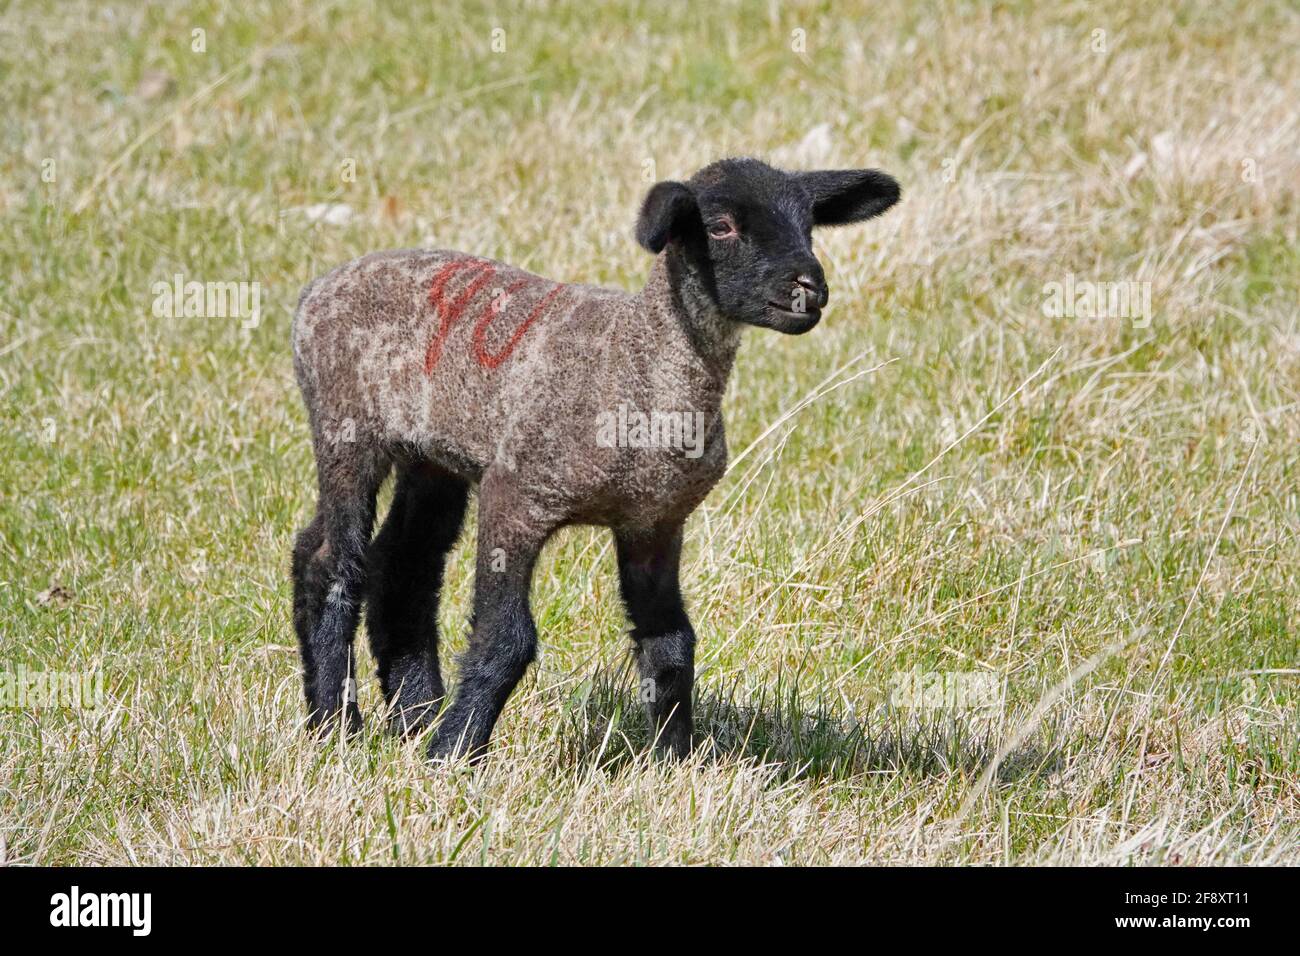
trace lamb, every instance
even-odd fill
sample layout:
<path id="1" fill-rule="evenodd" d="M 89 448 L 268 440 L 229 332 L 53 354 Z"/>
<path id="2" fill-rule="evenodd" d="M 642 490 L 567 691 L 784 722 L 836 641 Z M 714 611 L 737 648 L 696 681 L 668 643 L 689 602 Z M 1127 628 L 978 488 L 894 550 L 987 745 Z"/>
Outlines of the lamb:
<path id="1" fill-rule="evenodd" d="M 300 646 L 310 726 L 359 730 L 352 644 L 362 607 L 393 731 L 409 735 L 434 727 L 427 751 L 432 759 L 482 755 L 503 706 L 535 655 L 537 634 L 529 606 L 530 578 L 544 544 L 557 529 L 574 523 L 607 526 L 614 534 L 620 585 L 657 751 L 683 757 L 691 748 L 695 633 L 684 606 L 679 573 L 684 522 L 724 473 L 727 455 L 720 405 L 745 325 L 801 335 L 816 326 L 829 297 L 823 269 L 811 249 L 811 227 L 853 223 L 878 215 L 899 200 L 898 182 L 876 169 L 786 173 L 754 159 L 726 159 L 705 167 L 686 182 L 662 181 L 650 188 L 640 211 L 635 237 L 655 258 L 646 286 L 636 294 L 585 285 L 552 282 L 507 265 L 448 250 L 399 250 L 366 255 L 310 283 L 302 292 L 291 329 L 295 372 L 308 411 L 318 474 L 318 509 L 293 546 L 293 618 Z M 439 663 L 436 617 L 446 555 L 456 541 L 472 487 L 478 494 L 477 554 L 471 632 L 454 701 L 439 715 L 445 693 Z M 632 441 L 610 424 L 632 415 L 681 424 Z M 393 503 L 372 542 L 377 492 L 391 470 L 396 473 Z"/>

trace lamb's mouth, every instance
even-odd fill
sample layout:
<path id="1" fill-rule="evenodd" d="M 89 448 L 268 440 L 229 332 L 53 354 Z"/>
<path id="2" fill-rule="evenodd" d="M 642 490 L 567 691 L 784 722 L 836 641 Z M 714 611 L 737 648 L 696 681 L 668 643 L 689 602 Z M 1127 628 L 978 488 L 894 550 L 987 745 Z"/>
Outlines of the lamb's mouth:
<path id="1" fill-rule="evenodd" d="M 815 306 L 806 307 L 803 311 L 798 311 L 774 301 L 769 300 L 767 304 L 769 308 L 769 313 L 773 320 L 769 327 L 787 334 L 801 334 L 810 330 L 818 323 L 821 317 L 821 309 Z"/>

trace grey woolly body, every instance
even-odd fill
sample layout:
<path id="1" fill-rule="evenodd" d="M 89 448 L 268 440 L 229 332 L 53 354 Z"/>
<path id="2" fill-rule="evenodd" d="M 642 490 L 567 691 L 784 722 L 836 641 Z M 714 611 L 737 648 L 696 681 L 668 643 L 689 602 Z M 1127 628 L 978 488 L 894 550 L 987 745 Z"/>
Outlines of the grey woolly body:
<path id="1" fill-rule="evenodd" d="M 311 420 L 319 493 L 315 518 L 298 534 L 293 552 L 294 612 L 310 721 L 319 728 L 360 728 L 352 642 L 362 609 L 394 729 L 414 733 L 436 723 L 430 755 L 482 754 L 501 709 L 536 652 L 537 633 L 528 604 L 529 582 L 540 551 L 556 529 L 575 522 L 608 526 L 614 533 L 620 583 L 652 728 L 659 750 L 681 756 L 691 748 L 694 632 L 681 595 L 679 568 L 684 522 L 726 470 L 726 446 L 720 407 L 744 325 L 801 335 L 816 326 L 829 296 L 823 272 L 811 250 L 811 227 L 855 222 L 878 214 L 898 199 L 897 183 L 873 169 L 788 174 L 753 160 L 726 160 L 707 167 L 686 183 L 662 182 L 649 191 L 637 222 L 637 239 L 657 257 L 640 293 L 549 281 L 506 265 L 451 251 L 406 250 L 371 254 L 338 268 L 304 288 L 293 323 L 294 368 Z M 479 512 L 473 623 L 454 701 L 444 712 L 436 619 L 445 557 L 459 535 L 471 491 L 477 491 Z M 393 504 L 374 538 L 376 491 L 389 473 L 396 472 Z"/>
<path id="2" fill-rule="evenodd" d="M 493 465 L 510 472 L 534 509 L 544 509 L 552 522 L 650 527 L 667 518 L 687 516 L 725 470 L 726 452 L 719 406 L 741 332 L 717 315 L 688 323 L 668 277 L 667 252 L 660 255 L 647 286 L 639 293 L 566 283 L 498 368 L 485 368 L 475 359 L 474 332 L 496 296 L 519 280 L 530 282 L 497 310 L 482 337 L 488 350 L 499 351 L 555 283 L 494 261 L 492 283 L 478 291 L 447 335 L 436 364 L 426 375 L 424 360 L 440 323 L 428 301 L 430 284 L 441 269 L 458 258 L 476 267 L 488 261 L 449 251 L 402 250 L 369 255 L 337 268 L 304 290 L 293 325 L 295 370 L 309 410 L 317 455 L 345 465 L 358 442 L 394 462 L 427 460 L 472 483 Z M 597 441 L 601 416 L 620 407 L 702 413 L 707 423 L 705 453 L 692 459 L 675 447 L 604 447 Z M 447 299 L 466 289 L 470 277 L 457 273 L 447 285 Z"/>

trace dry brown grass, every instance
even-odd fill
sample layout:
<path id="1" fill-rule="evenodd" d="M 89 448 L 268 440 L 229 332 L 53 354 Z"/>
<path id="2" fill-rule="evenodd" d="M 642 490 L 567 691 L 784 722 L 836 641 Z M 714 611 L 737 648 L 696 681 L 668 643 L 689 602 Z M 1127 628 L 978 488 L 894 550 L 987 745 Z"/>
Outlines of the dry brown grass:
<path id="1" fill-rule="evenodd" d="M 0 16 L 0 77 L 9 150 L 0 155 L 0 406 L 10 443 L 0 467 L 0 619 L 5 665 L 103 673 L 108 701 L 97 711 L 0 709 L 0 855 L 10 863 L 1300 863 L 1297 599 L 1300 328 L 1297 321 L 1300 23 L 1287 3 L 1184 3 L 1137 11 L 1124 4 L 656 4 L 654 9 L 545 3 L 425 11 L 347 0 L 318 15 L 296 5 L 10 5 Z M 680 767 L 645 760 L 605 537 L 591 530 L 567 532 L 549 552 L 533 592 L 544 656 L 506 711 L 491 759 L 477 768 L 430 769 L 418 748 L 378 734 L 318 748 L 306 737 L 288 609 L 287 548 L 311 507 L 310 448 L 288 365 L 287 320 L 300 285 L 329 266 L 371 249 L 428 244 L 474 250 L 559 278 L 634 286 L 648 265 L 629 237 L 634 207 L 647 184 L 740 152 L 801 166 L 878 165 L 904 182 L 904 203 L 876 224 L 819 238 L 834 294 L 826 322 L 804 340 L 749 334 L 726 411 L 739 462 L 690 526 L 688 594 L 699 628 L 700 753 Z M 249 335 L 233 320 L 157 320 L 148 287 L 178 271 L 199 279 L 260 281 L 265 318 Z M 1043 286 L 1066 277 L 1152 283 L 1152 321 L 1046 317 Z M 892 681 L 911 671 L 990 674 L 1004 695 L 989 711 L 912 709 L 891 698 Z M 462 647 L 471 568 L 463 545 L 454 558 L 442 621 L 452 648 Z M 354 218 L 338 227 L 308 221 L 296 207 L 345 202 Z M 175 77 L 175 96 L 147 100 L 137 84 L 148 69 Z M 377 689 L 365 681 L 361 701 L 378 728 Z M 190 53 L 192 28 L 207 29 L 207 53 Z M 496 25 L 507 29 L 505 53 L 489 50 Z M 793 29 L 806 30 L 807 53 L 790 50 Z M 338 177 L 344 159 L 357 160 L 356 183 Z"/>

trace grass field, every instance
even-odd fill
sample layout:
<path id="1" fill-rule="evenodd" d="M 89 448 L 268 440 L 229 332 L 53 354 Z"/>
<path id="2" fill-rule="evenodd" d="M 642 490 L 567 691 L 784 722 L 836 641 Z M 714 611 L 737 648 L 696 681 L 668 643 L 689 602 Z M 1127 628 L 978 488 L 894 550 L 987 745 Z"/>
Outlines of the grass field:
<path id="1" fill-rule="evenodd" d="M 1300 15 L 1290 3 L 875 3 L 435 4 L 67 3 L 14 2 L 0 12 L 0 343 L 0 666 L 13 689 L 22 673 L 52 671 L 102 680 L 101 706 L 0 708 L 0 859 L 10 863 L 1300 863 L 1300 112 Z M 543 648 L 479 766 L 430 767 L 420 746 L 384 736 L 369 651 L 362 651 L 364 736 L 321 746 L 308 737 L 289 609 L 288 550 L 314 506 L 313 455 L 288 351 L 289 317 L 302 284 L 340 262 L 383 247 L 444 246 L 502 259 L 554 278 L 639 287 L 651 261 L 630 238 L 636 207 L 649 184 L 740 153 L 799 168 L 875 165 L 903 182 L 903 202 L 877 222 L 818 236 L 833 295 L 825 321 L 805 338 L 748 331 L 725 408 L 735 465 L 688 527 L 686 590 L 698 632 L 697 755 L 682 766 L 647 759 L 607 533 L 569 529 L 550 545 L 532 593 Z M 155 316 L 153 284 L 178 274 L 201 281 L 259 283 L 261 320 Z M 1137 283 L 1151 294 L 1149 314 L 1054 314 L 1049 283 Z M 464 646 L 471 586 L 470 533 L 454 553 L 441 619 L 453 653 Z"/>

